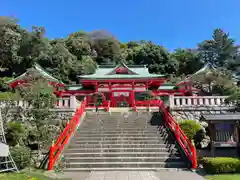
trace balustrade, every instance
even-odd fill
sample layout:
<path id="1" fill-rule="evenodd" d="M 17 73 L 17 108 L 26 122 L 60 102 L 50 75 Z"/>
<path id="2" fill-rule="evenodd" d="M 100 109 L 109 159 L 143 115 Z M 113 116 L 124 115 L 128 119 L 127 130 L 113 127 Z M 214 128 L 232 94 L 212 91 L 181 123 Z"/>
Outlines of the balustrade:
<path id="1" fill-rule="evenodd" d="M 77 101 L 75 96 L 69 96 L 71 97 L 59 98 L 58 97 L 57 102 L 55 108 L 58 109 L 75 109 L 80 105 L 78 101 Z M 0 101 L 0 107 L 4 107 L 9 106 L 14 107 L 19 106 L 23 108 L 29 108 L 29 106 L 30 106 L 28 102 L 24 100 L 19 100 L 15 101 L 11 100 L 7 101 L 9 100 L 4 100 Z"/>
<path id="2" fill-rule="evenodd" d="M 228 96 L 170 96 L 169 99 L 169 106 L 171 109 L 178 108 L 186 108 L 207 107 L 230 107 L 234 105 L 232 104 L 226 104 L 225 101 Z"/>

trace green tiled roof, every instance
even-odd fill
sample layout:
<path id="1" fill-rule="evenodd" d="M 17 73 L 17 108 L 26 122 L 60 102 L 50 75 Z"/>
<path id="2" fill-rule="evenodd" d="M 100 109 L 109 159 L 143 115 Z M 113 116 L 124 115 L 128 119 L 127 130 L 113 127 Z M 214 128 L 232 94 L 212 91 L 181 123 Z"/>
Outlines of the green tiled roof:
<path id="1" fill-rule="evenodd" d="M 15 78 L 7 82 L 10 83 L 11 83 L 18 80 L 24 79 L 25 76 L 27 76 L 27 74 L 34 73 L 32 72 L 39 73 L 39 75 L 44 77 L 45 78 L 46 78 L 54 82 L 63 83 L 57 79 L 44 70 L 40 65 L 36 64 L 35 63 L 33 67 L 28 69 L 26 72 Z"/>
<path id="2" fill-rule="evenodd" d="M 83 88 L 82 85 L 78 84 L 79 85 L 70 85 L 66 86 L 66 89 L 71 91 L 72 89 L 72 91 L 77 90 L 79 90 Z"/>
<path id="3" fill-rule="evenodd" d="M 175 86 L 176 85 L 163 85 L 159 86 L 158 90 L 174 90 Z"/>
<path id="4" fill-rule="evenodd" d="M 95 74 L 88 75 L 84 75 L 80 76 L 79 77 L 83 79 L 120 79 L 137 78 L 154 78 L 165 77 L 165 75 L 157 74 L 151 74 L 148 72 L 148 68 L 144 67 L 128 67 L 124 64 L 121 64 L 115 67 L 105 68 L 100 68 L 96 70 Z M 122 66 L 126 68 L 130 71 L 134 73 L 132 74 L 110 74 L 119 67 Z"/>

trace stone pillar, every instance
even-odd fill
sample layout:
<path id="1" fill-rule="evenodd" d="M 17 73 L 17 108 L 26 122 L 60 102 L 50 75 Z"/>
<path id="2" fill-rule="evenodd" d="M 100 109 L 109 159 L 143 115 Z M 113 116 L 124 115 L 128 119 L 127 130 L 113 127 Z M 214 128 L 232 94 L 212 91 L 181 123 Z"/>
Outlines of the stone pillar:
<path id="1" fill-rule="evenodd" d="M 70 108 L 72 109 L 76 109 L 77 107 L 76 96 L 70 96 Z"/>
<path id="2" fill-rule="evenodd" d="M 169 98 L 169 107 L 170 109 L 174 108 L 174 95 L 170 95 Z"/>

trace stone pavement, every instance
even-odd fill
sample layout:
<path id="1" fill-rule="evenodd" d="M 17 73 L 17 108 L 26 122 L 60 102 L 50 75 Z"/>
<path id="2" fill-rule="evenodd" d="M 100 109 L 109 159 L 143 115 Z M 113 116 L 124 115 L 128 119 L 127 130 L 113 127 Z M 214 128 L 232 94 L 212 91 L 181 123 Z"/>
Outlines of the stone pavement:
<path id="1" fill-rule="evenodd" d="M 92 172 L 66 173 L 65 172 L 65 177 L 72 178 L 72 180 L 204 180 L 204 178 L 196 173 L 187 171 L 168 171 L 164 172 L 144 171 L 92 171 Z"/>

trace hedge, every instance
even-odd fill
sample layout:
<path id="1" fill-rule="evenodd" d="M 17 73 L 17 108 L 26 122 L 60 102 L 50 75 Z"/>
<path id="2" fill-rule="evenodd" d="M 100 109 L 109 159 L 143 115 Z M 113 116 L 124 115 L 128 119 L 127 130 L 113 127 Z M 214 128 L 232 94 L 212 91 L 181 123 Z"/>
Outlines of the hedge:
<path id="1" fill-rule="evenodd" d="M 229 173 L 240 173 L 240 160 L 239 158 L 221 157 L 217 157 L 215 158 L 202 158 L 201 161 L 202 164 L 206 173 L 212 174 Z"/>

